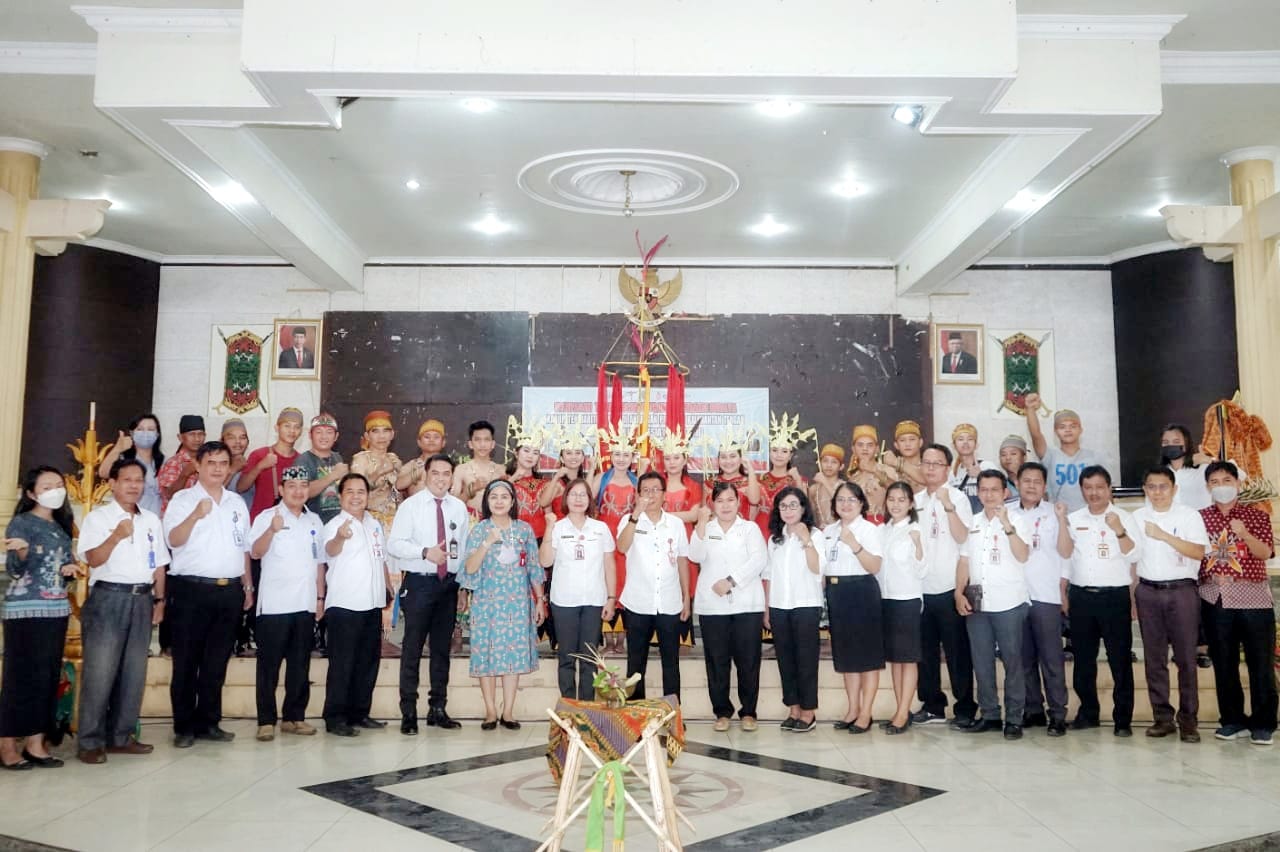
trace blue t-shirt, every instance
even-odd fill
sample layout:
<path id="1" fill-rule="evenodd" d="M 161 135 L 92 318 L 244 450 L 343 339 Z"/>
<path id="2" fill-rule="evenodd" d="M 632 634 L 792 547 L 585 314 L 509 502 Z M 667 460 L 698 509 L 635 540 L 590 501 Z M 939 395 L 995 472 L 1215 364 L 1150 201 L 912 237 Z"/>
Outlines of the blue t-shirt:
<path id="1" fill-rule="evenodd" d="M 1100 454 L 1081 446 L 1074 456 L 1067 456 L 1058 447 L 1050 446 L 1040 461 L 1048 469 L 1048 495 L 1051 502 L 1061 501 L 1067 505 L 1069 511 L 1075 511 L 1084 507 L 1085 503 L 1079 481 L 1081 472 L 1088 466 L 1104 464 Z"/>

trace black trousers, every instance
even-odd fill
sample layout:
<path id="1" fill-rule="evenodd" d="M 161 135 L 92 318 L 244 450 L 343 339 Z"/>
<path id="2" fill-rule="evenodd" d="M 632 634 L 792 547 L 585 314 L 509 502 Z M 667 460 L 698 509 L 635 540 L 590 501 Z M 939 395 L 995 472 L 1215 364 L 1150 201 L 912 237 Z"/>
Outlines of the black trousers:
<path id="1" fill-rule="evenodd" d="M 641 676 L 631 697 L 637 700 L 646 697 L 645 682 L 649 651 L 649 639 L 656 630 L 662 668 L 663 686 L 662 696 L 674 695 L 679 699 L 680 691 L 679 647 L 680 613 L 651 615 L 627 611 L 624 621 L 627 645 L 627 677 L 638 672 Z"/>
<path id="2" fill-rule="evenodd" d="M 944 593 L 923 595 L 923 610 L 921 616 L 922 655 L 918 668 L 918 697 L 922 701 L 924 710 L 937 715 L 945 715 L 948 700 L 941 688 L 941 652 L 945 655 L 954 704 L 953 711 L 955 718 L 973 719 L 977 710 L 974 694 L 973 667 L 967 630 L 963 618 L 956 611 L 953 591 Z"/>
<path id="3" fill-rule="evenodd" d="M 400 710 L 402 717 L 408 719 L 416 718 L 422 652 L 425 644 L 429 649 L 429 707 L 442 709 L 446 706 L 450 663 L 451 640 L 456 621 L 458 584 L 453 574 L 440 581 L 435 574 L 404 572 L 400 593 L 400 609 L 405 624 L 399 676 Z M 330 626 L 329 646 L 331 656 L 334 640 Z"/>
<path id="4" fill-rule="evenodd" d="M 328 726 L 343 723 L 353 724 L 369 716 L 378 672 L 381 647 L 381 609 L 358 611 L 330 607 L 326 612 L 329 645 L 328 670 L 323 717 Z"/>
<path id="5" fill-rule="evenodd" d="M 550 611 L 558 625 L 558 684 L 561 697 L 582 700 L 592 700 L 594 696 L 593 680 L 596 670 L 594 664 L 574 658 L 574 654 L 586 654 L 588 645 L 597 649 L 601 647 L 602 633 L 602 606 L 579 606 L 567 607 L 550 604 Z"/>
<path id="6" fill-rule="evenodd" d="M 783 703 L 789 707 L 799 705 L 802 710 L 815 710 L 818 705 L 819 622 L 822 607 L 799 607 L 794 609 L 770 608 L 769 613 L 782 689 Z"/>
<path id="7" fill-rule="evenodd" d="M 0 737 L 23 737 L 39 734 L 49 734 L 54 732 L 58 688 L 61 676 L 68 616 L 3 619 L 4 653 L 3 675 L 0 684 Z"/>
<path id="8" fill-rule="evenodd" d="M 558 649 L 559 643 L 554 608 L 550 604 L 550 594 L 552 569 L 547 568 L 545 572 L 545 579 L 543 583 L 543 593 L 549 603 L 546 617 L 542 624 L 537 627 L 536 634 L 539 638 L 546 638 L 552 650 Z"/>
<path id="9" fill-rule="evenodd" d="M 237 653 L 256 644 L 256 606 L 246 610 L 242 610 L 236 632 L 235 649 Z M 255 589 L 260 588 L 261 574 L 261 560 L 251 559 L 250 564 L 251 575 Z"/>
<path id="10" fill-rule="evenodd" d="M 1068 588 L 1069 617 L 1074 655 L 1073 688 L 1080 700 L 1079 715 L 1091 721 L 1097 721 L 1101 714 L 1096 682 L 1098 651 L 1101 643 L 1105 645 L 1109 666 L 1114 679 L 1113 706 L 1113 720 L 1116 726 L 1128 727 L 1131 723 L 1134 703 L 1134 680 L 1132 659 L 1131 595 L 1129 586 L 1102 587 L 1093 592 L 1072 584 Z"/>
<path id="11" fill-rule="evenodd" d="M 762 652 L 761 634 L 763 625 L 763 612 L 748 612 L 725 615 L 699 615 L 698 620 L 701 627 L 709 694 L 715 718 L 732 718 L 735 712 L 730 697 L 730 670 L 736 667 L 737 673 L 738 713 L 740 717 L 756 717 Z"/>
<path id="12" fill-rule="evenodd" d="M 228 663 L 234 649 L 236 628 L 243 610 L 244 594 L 241 583 L 237 580 L 223 586 L 200 583 L 181 576 L 170 575 L 167 590 L 171 605 L 164 619 L 172 622 L 172 676 L 170 689 L 174 734 L 191 736 L 217 727 L 222 717 L 222 691 Z"/>
<path id="13" fill-rule="evenodd" d="M 277 720 L 276 692 L 282 661 L 286 665 L 285 692 L 281 718 L 287 722 L 304 721 L 310 694 L 309 669 L 314 636 L 315 613 L 302 611 L 293 613 L 258 615 L 256 619 L 257 654 L 256 659 L 256 689 L 257 719 L 259 725 L 274 725 Z"/>
<path id="14" fill-rule="evenodd" d="M 1206 630 L 1213 667 L 1221 721 L 1222 725 L 1241 725 L 1251 729 L 1274 731 L 1277 724 L 1277 690 L 1274 669 L 1275 614 L 1271 608 L 1255 609 L 1226 609 L 1219 604 L 1202 603 L 1201 620 Z M 1244 713 L 1244 696 L 1239 673 L 1239 661 L 1242 648 L 1249 676 L 1251 700 L 1251 714 Z"/>

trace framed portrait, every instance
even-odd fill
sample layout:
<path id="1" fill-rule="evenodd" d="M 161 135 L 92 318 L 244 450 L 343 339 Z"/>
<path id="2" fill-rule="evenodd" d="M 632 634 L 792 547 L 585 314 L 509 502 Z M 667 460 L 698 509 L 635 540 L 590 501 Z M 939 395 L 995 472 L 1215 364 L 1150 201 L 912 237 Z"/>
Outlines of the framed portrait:
<path id="1" fill-rule="evenodd" d="M 984 327 L 980 324 L 936 323 L 933 327 L 932 344 L 935 384 L 982 385 L 985 379 Z"/>
<path id="2" fill-rule="evenodd" d="M 273 380 L 318 380 L 320 376 L 322 353 L 321 341 L 322 319 L 275 319 L 273 344 L 270 348 Z"/>

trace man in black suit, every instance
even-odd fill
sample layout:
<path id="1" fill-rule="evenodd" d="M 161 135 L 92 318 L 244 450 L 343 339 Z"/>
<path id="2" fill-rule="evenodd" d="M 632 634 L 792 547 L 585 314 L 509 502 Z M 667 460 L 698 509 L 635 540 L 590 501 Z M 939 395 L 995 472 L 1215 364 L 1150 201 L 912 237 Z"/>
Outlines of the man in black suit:
<path id="1" fill-rule="evenodd" d="M 961 332 L 954 331 L 948 333 L 948 352 L 943 357 L 942 372 L 949 374 L 977 374 L 978 370 L 976 359 L 972 354 L 963 351 L 963 341 Z"/>
<path id="2" fill-rule="evenodd" d="M 280 352 L 278 367 L 282 369 L 301 369 L 310 370 L 315 368 L 314 353 L 306 347 L 306 329 L 302 326 L 295 326 L 292 331 L 293 347 Z"/>

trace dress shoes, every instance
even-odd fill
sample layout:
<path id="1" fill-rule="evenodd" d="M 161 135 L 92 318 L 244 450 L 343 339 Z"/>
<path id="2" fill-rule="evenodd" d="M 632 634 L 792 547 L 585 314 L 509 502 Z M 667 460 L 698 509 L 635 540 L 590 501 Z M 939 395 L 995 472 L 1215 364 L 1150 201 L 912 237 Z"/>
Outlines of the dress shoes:
<path id="1" fill-rule="evenodd" d="M 358 735 L 359 731 L 350 725 L 344 722 L 337 722 L 326 725 L 326 732 L 335 736 L 348 737 L 354 737 Z"/>
<path id="2" fill-rule="evenodd" d="M 504 729 L 511 730 L 520 730 L 521 726 L 520 722 L 516 720 L 509 720 L 504 718 L 500 718 L 499 723 Z"/>
<path id="3" fill-rule="evenodd" d="M 1115 725 L 1113 732 L 1113 736 L 1121 738 L 1128 738 L 1132 736 L 1132 730 L 1130 726 L 1126 725 Z"/>
<path id="4" fill-rule="evenodd" d="M 283 721 L 280 726 L 281 732 L 305 736 L 311 736 L 317 734 L 317 729 L 304 721 Z"/>
<path id="5" fill-rule="evenodd" d="M 427 726 L 435 726 L 444 729 L 457 729 L 462 727 L 461 723 L 451 718 L 443 708 L 432 708 L 428 713 L 426 720 Z"/>
<path id="6" fill-rule="evenodd" d="M 367 716 L 351 724 L 355 727 L 372 730 L 386 728 L 388 723 Z"/>
<path id="7" fill-rule="evenodd" d="M 957 729 L 963 733 L 970 734 L 977 734 L 991 732 L 1003 732 L 1005 727 L 999 718 L 987 719 L 983 718 L 975 722 L 971 726 Z"/>
<path id="8" fill-rule="evenodd" d="M 405 735 L 417 735 L 419 731 L 416 718 L 402 718 L 400 726 L 400 732 Z"/>
<path id="9" fill-rule="evenodd" d="M 1048 722 L 1045 712 L 1033 712 L 1024 714 L 1021 727 L 1025 728 L 1042 727 L 1046 727 Z"/>
<path id="10" fill-rule="evenodd" d="M 260 725 L 257 729 L 255 739 L 260 742 L 269 742 L 274 740 L 275 736 L 275 730 L 274 725 Z"/>
<path id="11" fill-rule="evenodd" d="M 109 754 L 144 755 L 154 752 L 154 746 L 150 744 L 142 743 L 131 737 L 124 745 L 118 746 L 109 746 L 104 750 Z"/>
<path id="12" fill-rule="evenodd" d="M 1184 727 L 1180 729 L 1179 738 L 1181 742 L 1190 743 L 1199 743 L 1201 739 L 1196 727 L 1192 726 L 1190 727 Z"/>
<path id="13" fill-rule="evenodd" d="M 1145 736 L 1151 738 L 1163 738 L 1177 732 L 1177 726 L 1171 721 L 1166 720 L 1156 722 L 1146 730 Z"/>
<path id="14" fill-rule="evenodd" d="M 480 727 L 482 731 L 491 731 L 496 729 L 498 723 L 496 719 L 488 720 L 482 721 Z"/>
<path id="15" fill-rule="evenodd" d="M 179 734 L 174 736 L 174 747 L 180 749 L 185 749 L 193 747 L 195 742 L 195 737 L 187 734 Z"/>
<path id="16" fill-rule="evenodd" d="M 1090 719 L 1081 715 L 1078 715 L 1070 724 L 1071 729 L 1076 730 L 1085 730 L 1100 727 L 1100 721 Z"/>
<path id="17" fill-rule="evenodd" d="M 727 732 L 730 728 L 730 720 L 725 717 L 718 717 L 715 721 L 713 728 L 714 731 L 719 732 Z"/>
<path id="18" fill-rule="evenodd" d="M 1007 740 L 1020 740 L 1023 736 L 1023 726 L 1011 724 L 1005 724 L 1003 728 L 1003 737 Z"/>
<path id="19" fill-rule="evenodd" d="M 105 747 L 97 749 L 89 749 L 81 750 L 77 753 L 77 757 L 80 762 L 91 765 L 95 765 L 102 764 L 107 762 L 107 755 Z"/>
<path id="20" fill-rule="evenodd" d="M 29 761 L 21 759 L 14 763 L 6 763 L 0 762 L 0 769 L 11 771 L 25 771 L 35 769 L 35 765 Z"/>
<path id="21" fill-rule="evenodd" d="M 50 755 L 39 758 L 24 748 L 21 754 L 23 759 L 38 768 L 50 769 L 63 767 L 64 763 L 61 759 Z"/>
<path id="22" fill-rule="evenodd" d="M 740 724 L 741 730 L 745 732 L 755 732 L 758 728 L 758 722 L 754 716 L 742 716 Z"/>
<path id="23" fill-rule="evenodd" d="M 199 740 L 228 743 L 235 739 L 235 734 L 225 730 L 215 725 L 215 726 L 202 732 L 196 734 L 195 738 Z"/>
<path id="24" fill-rule="evenodd" d="M 1067 732 L 1067 725 L 1064 719 L 1051 719 L 1047 726 L 1047 734 L 1051 737 L 1063 737 Z"/>

